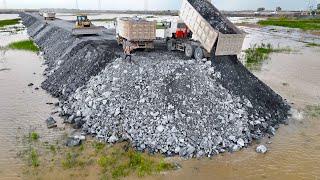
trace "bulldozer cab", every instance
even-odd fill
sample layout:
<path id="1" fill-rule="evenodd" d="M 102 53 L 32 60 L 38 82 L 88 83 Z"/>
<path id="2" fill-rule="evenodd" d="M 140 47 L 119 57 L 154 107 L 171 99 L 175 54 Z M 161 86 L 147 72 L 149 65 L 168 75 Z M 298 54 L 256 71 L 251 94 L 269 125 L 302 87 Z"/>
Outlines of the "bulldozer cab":
<path id="1" fill-rule="evenodd" d="M 77 15 L 77 18 L 76 27 L 80 28 L 87 27 L 91 27 L 91 23 L 87 16 L 88 15 Z"/>

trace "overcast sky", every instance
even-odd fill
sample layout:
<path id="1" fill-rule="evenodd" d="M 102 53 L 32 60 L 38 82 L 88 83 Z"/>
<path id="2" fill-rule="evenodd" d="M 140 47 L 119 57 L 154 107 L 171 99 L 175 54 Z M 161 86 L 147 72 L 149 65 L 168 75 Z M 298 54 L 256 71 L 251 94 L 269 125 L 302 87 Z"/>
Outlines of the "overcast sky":
<path id="1" fill-rule="evenodd" d="M 310 2 L 315 5 L 320 2 L 320 0 L 213 0 L 213 2 L 219 9 L 224 10 L 239 10 L 256 9 L 259 7 L 264 7 L 267 9 L 275 9 L 275 7 L 280 6 L 284 9 L 289 10 L 306 10 Z M 70 8 L 76 8 L 76 0 L 0 0 L 1 4 L 0 7 L 15 8 Z M 139 10 L 144 9 L 145 4 L 145 0 L 101 0 L 101 9 L 124 10 L 130 9 L 133 10 Z M 175 9 L 179 9 L 180 7 L 181 0 L 148 0 L 148 10 L 160 10 Z M 99 0 L 78 0 L 79 8 L 82 9 L 98 9 L 99 5 Z"/>

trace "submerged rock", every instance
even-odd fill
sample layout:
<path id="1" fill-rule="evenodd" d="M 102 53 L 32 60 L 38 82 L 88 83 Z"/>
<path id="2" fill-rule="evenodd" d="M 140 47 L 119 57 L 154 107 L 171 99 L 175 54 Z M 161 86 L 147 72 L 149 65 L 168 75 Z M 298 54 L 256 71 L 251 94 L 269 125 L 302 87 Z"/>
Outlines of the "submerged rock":
<path id="1" fill-rule="evenodd" d="M 260 145 L 256 148 L 256 152 L 259 153 L 265 154 L 268 150 L 266 146 L 264 145 Z"/>
<path id="2" fill-rule="evenodd" d="M 68 137 L 66 142 L 66 146 L 69 147 L 73 147 L 81 145 L 81 139 L 80 138 L 72 137 Z"/>
<path id="3" fill-rule="evenodd" d="M 58 126 L 57 125 L 56 123 L 57 123 L 54 119 L 53 117 L 50 117 L 46 120 L 47 128 L 51 129 L 49 128 L 53 128 Z"/>

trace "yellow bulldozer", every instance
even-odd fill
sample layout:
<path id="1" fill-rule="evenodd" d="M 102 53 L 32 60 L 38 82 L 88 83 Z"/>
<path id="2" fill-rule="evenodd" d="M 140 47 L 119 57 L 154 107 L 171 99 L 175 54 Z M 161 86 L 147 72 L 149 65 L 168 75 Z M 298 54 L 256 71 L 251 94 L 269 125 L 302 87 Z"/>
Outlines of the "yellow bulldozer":
<path id="1" fill-rule="evenodd" d="M 78 14 L 76 18 L 76 22 L 75 26 L 72 30 L 72 34 L 76 36 L 85 35 L 97 35 L 102 32 L 102 28 L 97 26 L 94 26 L 90 20 L 89 20 L 87 15 L 85 14 Z"/>
<path id="2" fill-rule="evenodd" d="M 80 28 L 91 27 L 92 25 L 91 21 L 89 20 L 87 15 L 83 14 L 79 14 L 81 15 L 77 15 L 77 19 L 75 27 L 78 28 Z"/>

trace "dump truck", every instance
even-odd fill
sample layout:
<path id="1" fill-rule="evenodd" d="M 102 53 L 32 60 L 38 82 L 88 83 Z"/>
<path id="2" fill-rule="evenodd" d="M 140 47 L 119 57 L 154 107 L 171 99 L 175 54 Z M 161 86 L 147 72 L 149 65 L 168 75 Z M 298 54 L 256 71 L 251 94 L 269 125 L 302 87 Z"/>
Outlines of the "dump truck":
<path id="1" fill-rule="evenodd" d="M 55 20 L 56 13 L 54 12 L 42 12 L 42 16 L 43 16 L 45 20 Z"/>
<path id="2" fill-rule="evenodd" d="M 94 26 L 92 23 L 88 18 L 88 16 L 84 14 L 79 14 L 78 16 L 77 14 L 75 26 L 72 30 L 72 34 L 75 36 L 90 35 L 97 35 L 102 32 L 103 28 L 104 27 Z"/>
<path id="3" fill-rule="evenodd" d="M 211 57 L 213 60 L 216 56 L 229 55 L 236 55 L 240 53 L 242 49 L 243 42 L 245 37 L 245 33 L 240 30 L 219 12 L 212 4 L 205 0 L 202 0 L 202 3 L 207 3 L 206 7 L 210 6 L 211 10 L 217 14 L 210 14 L 211 18 L 214 16 L 220 19 L 217 21 L 212 21 L 210 25 L 208 18 L 202 16 L 199 12 L 190 2 L 194 2 L 196 0 L 183 0 L 179 16 L 181 20 L 176 22 L 171 22 L 168 27 L 168 31 L 166 39 L 168 51 L 176 50 L 183 51 L 187 57 L 193 57 L 198 60 Z"/>
<path id="4" fill-rule="evenodd" d="M 156 40 L 156 21 L 148 21 L 142 18 L 135 17 L 131 18 L 127 17 L 123 17 L 121 18 L 117 18 L 116 25 L 116 36 L 118 44 L 123 46 L 125 49 L 125 46 L 130 45 L 132 49 L 154 49 L 154 40 Z"/>

